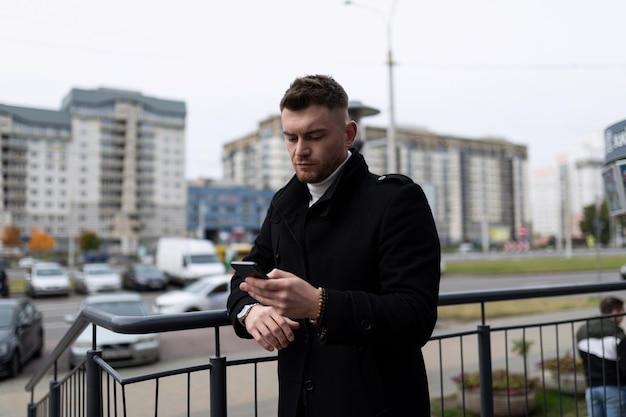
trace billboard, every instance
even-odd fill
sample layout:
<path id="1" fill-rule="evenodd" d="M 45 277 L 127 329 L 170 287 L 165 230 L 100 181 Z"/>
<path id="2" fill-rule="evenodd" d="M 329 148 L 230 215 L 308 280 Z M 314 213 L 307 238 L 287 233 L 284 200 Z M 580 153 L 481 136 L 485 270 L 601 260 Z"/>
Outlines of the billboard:
<path id="1" fill-rule="evenodd" d="M 609 163 L 617 160 L 626 158 L 626 120 L 625 120 L 608 127 L 605 131 L 604 137 L 605 141 L 605 162 Z"/>
<path id="2" fill-rule="evenodd" d="M 626 211 L 626 199 L 624 199 L 626 183 L 626 161 L 623 161 L 619 164 L 611 164 L 605 167 L 602 172 L 602 175 L 605 188 L 608 207 L 611 216 L 622 214 Z"/>
<path id="3" fill-rule="evenodd" d="M 489 238 L 491 242 L 502 243 L 511 240 L 511 232 L 509 227 L 505 226 L 495 226 L 489 228 Z"/>

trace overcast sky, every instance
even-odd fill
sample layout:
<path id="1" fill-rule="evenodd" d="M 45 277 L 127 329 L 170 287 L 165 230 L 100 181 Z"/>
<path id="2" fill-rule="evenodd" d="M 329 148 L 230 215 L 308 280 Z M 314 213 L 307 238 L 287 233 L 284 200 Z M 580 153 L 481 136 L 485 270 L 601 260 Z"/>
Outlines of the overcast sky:
<path id="1" fill-rule="evenodd" d="M 398 0 L 395 13 L 389 20 L 390 0 L 361 0 L 347 7 L 342 0 L 243 0 L 235 1 L 53 0 L 0 1 L 0 104 L 56 109 L 72 87 L 85 88 L 111 87 L 140 91 L 146 95 L 187 102 L 187 178 L 221 178 L 221 144 L 256 130 L 259 121 L 278 113 L 278 101 L 289 84 L 297 76 L 315 73 L 330 74 L 345 86 L 350 98 L 380 109 L 382 114 L 365 120 L 366 125 L 386 126 L 388 118 L 387 22 L 392 21 L 391 41 L 395 58 L 396 121 L 398 125 L 421 126 L 438 133 L 469 137 L 495 136 L 528 146 L 531 169 L 553 165 L 557 157 L 590 140 L 603 152 L 602 135 L 606 127 L 626 118 L 626 59 L 624 52 L 626 0 Z"/>

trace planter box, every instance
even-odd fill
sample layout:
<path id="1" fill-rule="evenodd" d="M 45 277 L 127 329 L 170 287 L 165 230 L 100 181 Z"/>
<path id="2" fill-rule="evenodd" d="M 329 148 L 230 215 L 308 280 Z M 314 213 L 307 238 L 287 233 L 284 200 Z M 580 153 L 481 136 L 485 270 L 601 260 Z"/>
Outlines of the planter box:
<path id="1" fill-rule="evenodd" d="M 499 417 L 503 417 L 507 416 L 514 417 L 523 417 L 531 414 L 536 407 L 536 402 L 535 389 L 529 389 L 527 393 L 523 392 L 519 392 L 507 395 L 507 393 L 495 391 L 493 396 L 494 416 Z M 465 390 L 465 410 L 481 416 L 480 403 L 480 391 L 476 389 Z M 459 392 L 458 397 L 459 407 L 463 407 L 463 393 Z"/>
<path id="2" fill-rule="evenodd" d="M 552 371 L 545 371 L 544 388 L 559 391 L 560 393 L 578 396 L 585 396 L 586 380 L 584 372 L 577 372 L 575 376 L 574 373 L 559 373 Z"/>

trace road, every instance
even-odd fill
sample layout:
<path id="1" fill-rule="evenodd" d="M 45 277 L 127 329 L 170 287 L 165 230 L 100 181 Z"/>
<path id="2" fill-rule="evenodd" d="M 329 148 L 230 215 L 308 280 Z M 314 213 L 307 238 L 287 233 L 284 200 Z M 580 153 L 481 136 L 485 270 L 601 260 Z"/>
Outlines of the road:
<path id="1" fill-rule="evenodd" d="M 593 282 L 611 282 L 621 279 L 617 273 L 611 274 L 605 271 L 601 274 L 593 272 L 527 275 L 512 275 L 488 277 L 482 277 L 458 275 L 442 276 L 440 288 L 441 293 L 540 286 L 559 285 Z M 212 330 L 204 332 L 195 330 L 161 334 L 161 361 L 165 362 L 182 357 L 207 357 L 214 354 L 214 336 Z M 64 321 L 64 316 L 75 312 L 83 296 L 73 294 L 69 297 L 56 297 L 38 298 L 33 301 L 43 314 L 46 340 L 44 356 L 51 351 L 65 333 L 69 327 L 69 323 Z M 220 334 L 222 346 L 227 346 L 230 353 L 252 350 L 256 348 L 254 342 L 239 339 L 230 328 L 222 328 Z M 23 370 L 23 375 L 30 376 L 39 365 L 41 358 L 28 363 Z M 158 291 L 141 293 L 146 304 L 149 308 L 154 298 L 163 292 Z M 60 361 L 60 370 L 64 371 L 68 361 L 67 357 L 62 357 Z M 4 379 L 0 381 L 0 390 L 10 380 Z M 259 349 L 260 354 L 265 352 Z"/>
<path id="2" fill-rule="evenodd" d="M 615 272 L 602 271 L 598 272 L 580 272 L 529 274 L 511 274 L 486 277 L 482 276 L 466 275 L 457 274 L 448 276 L 443 274 L 440 285 L 440 292 L 456 292 L 499 289 L 560 285 L 588 283 L 592 283 L 613 282 L 621 280 L 619 273 Z"/>
<path id="3" fill-rule="evenodd" d="M 620 280 L 619 274 L 588 272 L 583 273 L 571 273 L 483 277 L 456 275 L 443 276 L 441 282 L 441 292 L 457 292 L 524 287 L 572 284 L 590 282 L 608 282 Z M 208 328 L 206 332 L 194 330 L 166 333 L 161 334 L 161 359 L 160 363 L 134 370 L 149 373 L 181 360 L 198 358 L 195 364 L 199 364 L 215 352 L 213 331 Z M 74 313 L 83 296 L 73 294 L 69 297 L 52 297 L 35 299 L 34 303 L 43 312 L 46 340 L 43 358 L 53 349 L 70 326 L 63 320 L 66 314 Z M 231 358 L 241 355 L 251 355 L 259 356 L 268 355 L 252 341 L 240 339 L 234 335 L 231 328 L 221 328 L 220 339 L 223 354 Z M 24 384 L 41 363 L 43 359 L 36 359 L 27 364 L 18 379 L 0 379 L 0 393 L 14 392 L 24 399 L 24 405 L 17 408 L 25 410 L 28 397 L 24 391 Z M 155 297 L 162 292 L 147 292 L 142 294 L 146 305 L 150 306 Z M 68 359 L 66 354 L 59 362 L 59 372 L 62 376 L 67 369 Z M 0 417 L 7 415 L 2 413 L 2 405 L 0 405 Z M 42 389 L 46 389 L 46 383 L 42 382 Z M 128 372 L 133 372 L 133 368 L 129 368 Z"/>

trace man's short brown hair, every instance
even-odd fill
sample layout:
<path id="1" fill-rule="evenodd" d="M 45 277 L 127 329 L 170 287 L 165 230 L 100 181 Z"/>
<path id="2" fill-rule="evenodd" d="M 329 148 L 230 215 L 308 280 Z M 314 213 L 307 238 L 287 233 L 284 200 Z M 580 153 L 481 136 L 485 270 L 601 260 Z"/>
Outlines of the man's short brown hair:
<path id="1" fill-rule="evenodd" d="M 624 307 L 624 303 L 621 299 L 614 297 L 609 296 L 602 299 L 600 303 L 600 312 L 603 314 L 610 314 L 617 310 L 622 310 Z"/>
<path id="2" fill-rule="evenodd" d="M 317 105 L 326 107 L 332 110 L 337 108 L 348 109 L 348 95 L 340 84 L 335 81 L 332 77 L 323 75 L 307 75 L 294 80 L 286 91 L 280 102 L 280 111 L 282 112 L 285 108 L 294 111 L 300 111 L 312 105 Z"/>

